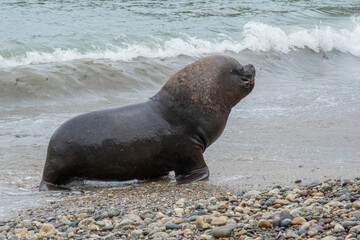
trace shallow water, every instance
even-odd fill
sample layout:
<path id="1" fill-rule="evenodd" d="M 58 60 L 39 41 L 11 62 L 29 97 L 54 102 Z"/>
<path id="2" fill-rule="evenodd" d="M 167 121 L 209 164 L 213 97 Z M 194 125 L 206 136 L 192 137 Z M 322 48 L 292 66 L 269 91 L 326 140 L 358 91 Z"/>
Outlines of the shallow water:
<path id="1" fill-rule="evenodd" d="M 155 94 L 170 76 L 187 64 L 201 57 L 213 54 L 225 54 L 233 57 L 243 64 L 252 63 L 257 69 L 256 85 L 252 93 L 233 109 L 222 137 L 206 151 L 205 156 L 211 172 L 210 181 L 217 183 L 242 183 L 249 171 L 241 167 L 262 168 L 262 164 L 285 165 L 316 165 L 327 168 L 345 167 L 356 176 L 360 165 L 360 44 L 360 5 L 357 1 L 323 2 L 295 1 L 252 1 L 240 3 L 235 1 L 205 1 L 185 2 L 161 1 L 68 1 L 43 1 L 28 1 L 24 2 L 4 1 L 0 2 L 0 33 L 0 37 L 0 218 L 22 207 L 29 207 L 59 196 L 55 194 L 38 193 L 37 189 L 41 177 L 48 141 L 53 131 L 64 121 L 80 113 L 98 109 L 143 101 Z"/>

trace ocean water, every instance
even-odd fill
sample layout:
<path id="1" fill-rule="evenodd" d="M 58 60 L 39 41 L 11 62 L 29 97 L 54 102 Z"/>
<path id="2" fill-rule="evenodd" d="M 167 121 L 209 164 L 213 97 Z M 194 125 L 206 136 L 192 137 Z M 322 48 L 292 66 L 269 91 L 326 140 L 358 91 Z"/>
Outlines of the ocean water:
<path id="1" fill-rule="evenodd" d="M 285 1 L 279 0 L 229 1 L 114 1 L 74 0 L 52 1 L 40 0 L 18 1 L 5 0 L 0 3 L 0 218 L 10 215 L 22 208 L 28 208 L 66 195 L 38 192 L 48 142 L 54 130 L 64 121 L 80 113 L 93 110 L 143 101 L 155 94 L 173 73 L 201 57 L 216 54 L 225 54 L 233 57 L 243 64 L 252 63 L 257 69 L 256 85 L 252 93 L 234 108 L 222 137 L 206 151 L 205 157 L 211 171 L 210 182 L 241 182 L 246 171 L 240 167 L 248 162 L 257 167 L 264 162 L 301 165 L 306 164 L 317 164 L 328 167 L 347 167 L 359 176 L 360 162 L 360 6 L 359 0 L 325 1 Z"/>

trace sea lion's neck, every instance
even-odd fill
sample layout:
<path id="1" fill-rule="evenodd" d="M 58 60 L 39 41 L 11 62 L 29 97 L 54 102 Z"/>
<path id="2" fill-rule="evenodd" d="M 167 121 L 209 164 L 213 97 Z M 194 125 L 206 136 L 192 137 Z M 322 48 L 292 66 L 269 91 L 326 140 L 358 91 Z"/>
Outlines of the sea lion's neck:
<path id="1" fill-rule="evenodd" d="M 161 89 L 157 94 L 150 98 L 150 100 L 158 102 L 169 110 L 181 112 L 182 116 L 185 113 L 189 112 L 190 115 L 193 116 L 193 114 L 206 115 L 221 115 L 222 117 L 230 115 L 231 107 L 224 104 L 219 101 L 213 101 L 210 99 L 208 99 L 208 102 L 200 101 L 193 98 L 187 96 L 183 97 L 179 94 L 175 96 L 171 93 L 170 93 L 165 89 Z"/>
<path id="2" fill-rule="evenodd" d="M 230 112 L 227 108 L 222 108 L 219 106 L 216 108 L 208 108 L 194 103 L 190 104 L 177 101 L 167 94 L 161 91 L 151 98 L 149 100 L 156 110 L 173 126 L 179 125 L 181 126 L 185 126 L 189 129 L 198 137 L 204 140 L 204 150 L 210 145 L 220 136 L 224 129 Z"/>

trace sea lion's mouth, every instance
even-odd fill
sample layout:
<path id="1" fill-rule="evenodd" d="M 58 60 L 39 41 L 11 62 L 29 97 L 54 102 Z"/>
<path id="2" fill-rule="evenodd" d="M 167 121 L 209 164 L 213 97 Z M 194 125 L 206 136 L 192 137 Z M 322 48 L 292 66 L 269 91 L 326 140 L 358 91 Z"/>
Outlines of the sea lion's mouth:
<path id="1" fill-rule="evenodd" d="M 243 82 L 245 88 L 249 88 L 253 82 L 253 76 L 247 77 L 249 76 L 246 76 L 242 78 L 242 82 Z"/>
<path id="2" fill-rule="evenodd" d="M 250 87 L 250 81 L 248 80 L 243 80 L 243 84 L 244 83 L 246 88 Z"/>
<path id="3" fill-rule="evenodd" d="M 241 79 L 243 81 L 244 85 L 245 88 L 249 88 L 254 84 L 255 72 L 256 72 L 254 66 L 250 64 L 249 64 L 244 67 L 243 75 Z"/>

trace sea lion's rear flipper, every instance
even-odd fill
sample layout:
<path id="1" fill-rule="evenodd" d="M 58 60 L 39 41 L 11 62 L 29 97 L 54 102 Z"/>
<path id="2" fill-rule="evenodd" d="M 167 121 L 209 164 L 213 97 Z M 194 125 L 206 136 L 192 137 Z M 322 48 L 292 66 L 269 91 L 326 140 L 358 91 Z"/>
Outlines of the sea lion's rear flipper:
<path id="1" fill-rule="evenodd" d="M 209 170 L 207 166 L 204 167 L 199 169 L 196 169 L 190 171 L 190 172 L 179 174 L 176 173 L 176 178 L 177 184 L 184 184 L 192 182 L 195 182 L 203 180 L 208 179 L 209 175 Z"/>
<path id="2" fill-rule="evenodd" d="M 39 191 L 71 191 L 71 189 L 65 187 L 59 186 L 55 184 L 50 183 L 43 180 L 42 180 L 40 184 Z"/>

